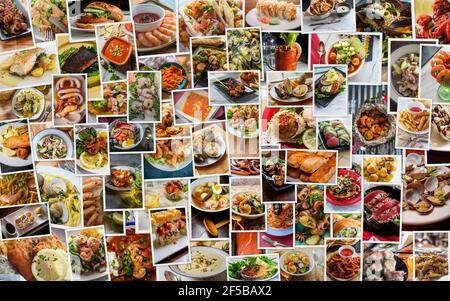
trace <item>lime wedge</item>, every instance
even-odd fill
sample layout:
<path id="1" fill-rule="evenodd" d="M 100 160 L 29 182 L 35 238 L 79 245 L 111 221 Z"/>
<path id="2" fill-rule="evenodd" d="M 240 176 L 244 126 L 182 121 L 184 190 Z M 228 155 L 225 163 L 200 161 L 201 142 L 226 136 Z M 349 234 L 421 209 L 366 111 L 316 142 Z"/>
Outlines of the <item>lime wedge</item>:
<path id="1" fill-rule="evenodd" d="M 312 128 L 305 130 L 305 131 L 302 135 L 302 141 L 306 148 L 311 149 L 315 149 L 316 147 L 316 130 L 313 128 Z"/>
<path id="2" fill-rule="evenodd" d="M 119 225 L 123 225 L 123 215 L 122 213 L 114 212 L 112 216 L 113 221 L 117 224 Z"/>

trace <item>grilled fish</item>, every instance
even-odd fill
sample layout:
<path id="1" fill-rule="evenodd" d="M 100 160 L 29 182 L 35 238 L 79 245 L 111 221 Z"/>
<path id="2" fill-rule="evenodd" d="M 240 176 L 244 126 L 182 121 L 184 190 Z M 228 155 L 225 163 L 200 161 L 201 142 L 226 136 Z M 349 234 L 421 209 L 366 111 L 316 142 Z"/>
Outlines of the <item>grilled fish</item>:
<path id="1" fill-rule="evenodd" d="M 66 61 L 62 67 L 62 70 L 67 73 L 79 73 L 84 71 L 87 69 L 97 61 L 97 54 L 86 48 L 87 47 L 81 46 L 78 51 L 70 56 Z"/>

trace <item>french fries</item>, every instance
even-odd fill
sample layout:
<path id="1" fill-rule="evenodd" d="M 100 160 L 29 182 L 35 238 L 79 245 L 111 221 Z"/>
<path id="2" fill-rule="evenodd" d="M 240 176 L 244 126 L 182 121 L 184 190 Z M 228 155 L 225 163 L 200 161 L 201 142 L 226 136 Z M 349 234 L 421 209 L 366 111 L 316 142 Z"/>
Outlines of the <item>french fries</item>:
<path id="1" fill-rule="evenodd" d="M 416 132 L 420 132 L 428 128 L 430 123 L 430 115 L 428 110 L 424 110 L 416 114 L 412 114 L 409 110 L 402 110 L 404 111 L 400 112 L 398 118 L 399 122 L 401 122 L 404 127 L 411 131 Z"/>

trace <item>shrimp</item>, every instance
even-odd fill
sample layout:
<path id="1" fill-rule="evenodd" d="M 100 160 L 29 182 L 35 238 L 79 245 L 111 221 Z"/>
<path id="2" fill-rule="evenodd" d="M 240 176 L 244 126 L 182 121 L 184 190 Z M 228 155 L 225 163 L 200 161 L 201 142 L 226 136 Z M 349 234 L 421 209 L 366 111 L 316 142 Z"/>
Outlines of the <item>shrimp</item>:
<path id="1" fill-rule="evenodd" d="M 92 190 L 97 187 L 101 185 L 102 185 L 102 178 L 98 177 L 91 177 L 84 181 L 83 186 L 83 190 L 89 191 Z"/>
<path id="2" fill-rule="evenodd" d="M 100 240 L 94 237 L 89 237 L 87 241 L 87 244 L 90 249 L 94 252 L 98 250 L 100 246 Z"/>
<path id="3" fill-rule="evenodd" d="M 175 37 L 175 31 L 168 29 L 164 27 L 158 27 L 160 28 L 156 29 L 165 35 L 172 37 Z"/>
<path id="4" fill-rule="evenodd" d="M 176 31 L 176 26 L 168 23 L 163 23 L 160 28 L 162 27 L 172 30 L 172 31 Z"/>
<path id="5" fill-rule="evenodd" d="M 91 260 L 93 256 L 93 252 L 91 248 L 87 247 L 82 247 L 80 250 L 80 258 L 85 261 L 87 262 L 91 261 Z"/>
<path id="6" fill-rule="evenodd" d="M 76 244 L 79 245 L 83 244 L 87 242 L 87 236 L 83 235 L 79 235 L 75 237 L 73 238 L 75 239 L 73 239 Z"/>
<path id="7" fill-rule="evenodd" d="M 133 277 L 137 279 L 141 279 L 145 276 L 146 272 L 146 271 L 145 267 L 138 265 L 133 267 Z"/>
<path id="8" fill-rule="evenodd" d="M 172 38 L 171 36 L 168 36 L 164 34 L 156 29 L 157 30 L 153 30 L 152 33 L 153 35 L 164 42 L 169 42 L 173 39 Z"/>
<path id="9" fill-rule="evenodd" d="M 153 47 L 154 45 L 154 44 L 147 40 L 144 33 L 139 33 L 137 34 L 138 42 L 141 44 L 146 47 Z"/>
<path id="10" fill-rule="evenodd" d="M 147 41 L 153 45 L 154 46 L 158 46 L 162 44 L 160 39 L 159 39 L 150 32 L 146 32 L 144 35 Z"/>

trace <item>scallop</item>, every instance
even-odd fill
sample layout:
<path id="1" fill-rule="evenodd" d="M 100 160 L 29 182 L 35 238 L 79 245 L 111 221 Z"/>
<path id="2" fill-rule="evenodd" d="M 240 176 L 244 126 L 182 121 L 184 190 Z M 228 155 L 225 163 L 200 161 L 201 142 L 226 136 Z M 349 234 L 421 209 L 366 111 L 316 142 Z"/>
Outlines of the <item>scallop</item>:
<path id="1" fill-rule="evenodd" d="M 54 178 L 53 180 L 47 181 L 44 182 L 43 187 L 44 192 L 49 196 L 55 196 L 61 193 L 66 193 L 67 191 L 67 186 L 65 182 L 61 179 L 57 178 Z"/>

